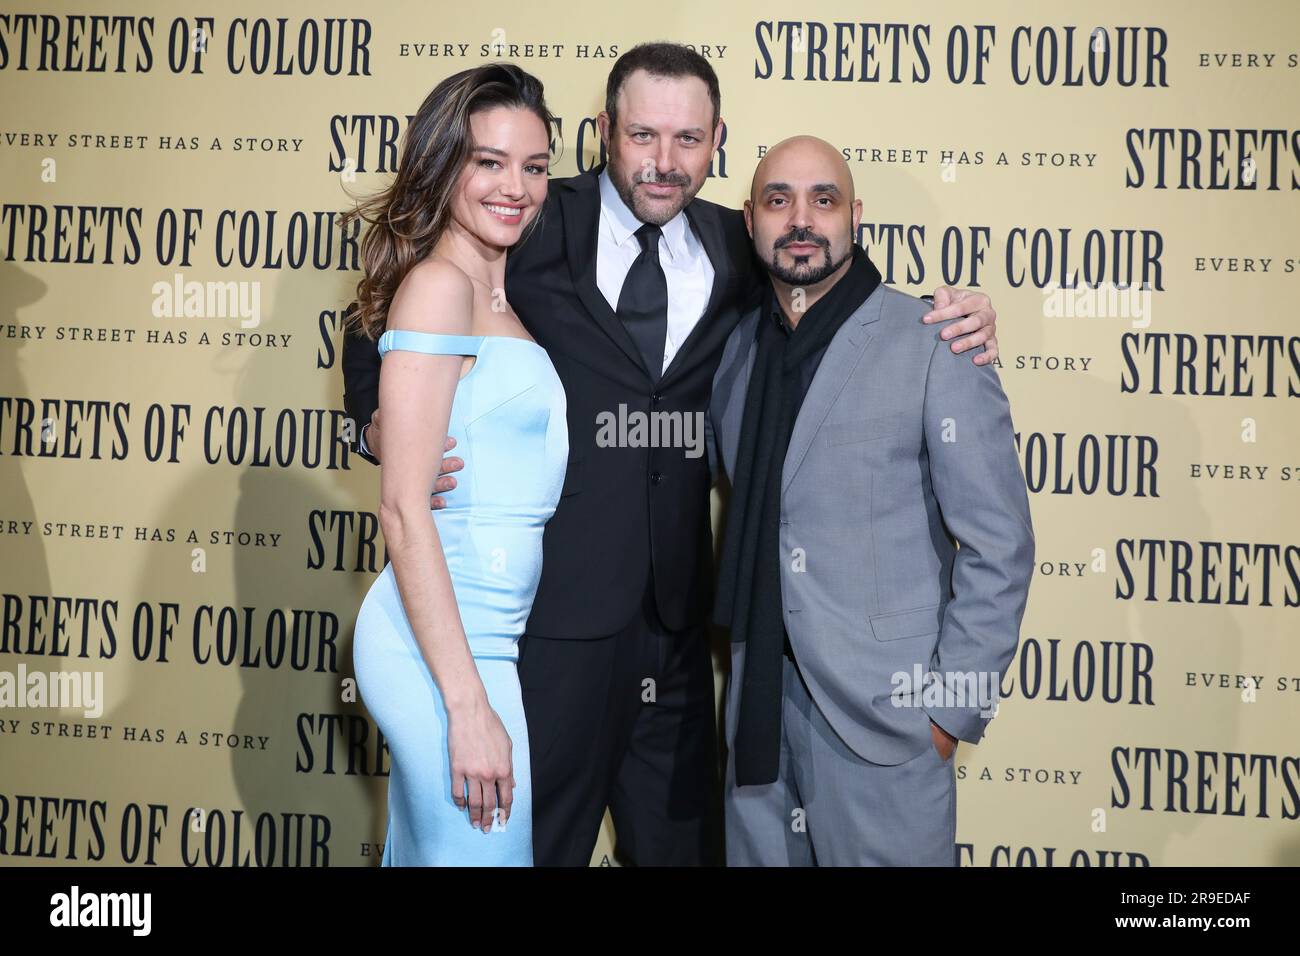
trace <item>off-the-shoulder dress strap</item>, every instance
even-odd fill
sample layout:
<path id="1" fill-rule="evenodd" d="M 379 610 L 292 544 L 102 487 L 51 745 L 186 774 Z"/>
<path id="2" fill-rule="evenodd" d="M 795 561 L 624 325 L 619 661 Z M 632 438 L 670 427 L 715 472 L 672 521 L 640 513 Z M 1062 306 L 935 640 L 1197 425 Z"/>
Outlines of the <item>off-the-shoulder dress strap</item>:
<path id="1" fill-rule="evenodd" d="M 477 356 L 484 337 L 438 333 L 433 333 L 410 330 L 389 329 L 382 333 L 378 341 L 378 349 L 381 357 L 390 350 L 402 350 L 420 352 L 428 354 Z"/>

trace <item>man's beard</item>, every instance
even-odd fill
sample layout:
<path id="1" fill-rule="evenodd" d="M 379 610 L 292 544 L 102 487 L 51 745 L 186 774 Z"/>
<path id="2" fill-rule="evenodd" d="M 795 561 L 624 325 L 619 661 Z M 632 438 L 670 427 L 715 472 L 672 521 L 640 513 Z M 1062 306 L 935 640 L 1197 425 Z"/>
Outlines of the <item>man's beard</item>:
<path id="1" fill-rule="evenodd" d="M 770 260 L 763 259 L 766 270 L 776 279 L 790 286 L 813 286 L 823 281 L 837 271 L 854 254 L 851 244 L 843 257 L 836 261 L 832 261 L 830 242 L 807 229 L 796 229 L 776 240 Z M 806 256 L 807 262 L 790 266 L 781 265 L 778 261 L 778 252 L 788 244 L 815 242 L 822 247 L 822 259 L 820 263 L 814 262 L 817 253 L 811 253 Z"/>
<path id="2" fill-rule="evenodd" d="M 695 197 L 698 187 L 692 191 L 690 177 L 678 170 L 657 176 L 652 168 L 649 177 L 640 172 L 635 173 L 625 182 L 616 171 L 618 156 L 611 150 L 610 161 L 611 179 L 620 197 L 640 222 L 662 226 L 676 216 L 681 209 Z M 636 185 L 642 181 L 655 182 L 677 186 L 679 202 L 669 205 L 651 202 L 642 191 L 636 190 Z"/>

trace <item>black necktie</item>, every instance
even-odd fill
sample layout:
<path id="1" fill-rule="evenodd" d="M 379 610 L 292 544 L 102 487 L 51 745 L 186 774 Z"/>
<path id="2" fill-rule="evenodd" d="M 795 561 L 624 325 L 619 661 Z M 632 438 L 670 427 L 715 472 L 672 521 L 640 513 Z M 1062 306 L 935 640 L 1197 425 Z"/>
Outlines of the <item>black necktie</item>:
<path id="1" fill-rule="evenodd" d="M 652 381 L 657 382 L 661 375 L 666 341 L 668 297 L 666 277 L 659 260 L 658 245 L 662 232 L 659 226 L 647 223 L 642 225 L 635 233 L 642 250 L 628 271 L 619 296 L 617 314 L 624 323 L 642 355 Z"/>

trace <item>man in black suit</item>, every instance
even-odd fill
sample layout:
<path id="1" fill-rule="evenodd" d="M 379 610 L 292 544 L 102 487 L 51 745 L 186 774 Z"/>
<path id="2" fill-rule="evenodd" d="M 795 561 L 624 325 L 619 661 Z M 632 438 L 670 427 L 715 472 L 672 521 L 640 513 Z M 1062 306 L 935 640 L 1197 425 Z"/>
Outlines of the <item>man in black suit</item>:
<path id="1" fill-rule="evenodd" d="M 654 43 L 637 46 L 620 57 L 609 75 L 605 109 L 597 119 L 609 163 L 589 173 L 551 181 L 539 227 L 508 256 L 505 295 L 535 341 L 546 348 L 567 392 L 570 455 L 562 497 L 545 531 L 542 578 L 520 648 L 518 669 L 529 730 L 532 770 L 534 861 L 539 865 L 588 865 L 606 807 L 611 810 L 621 857 L 641 865 L 720 864 L 722 832 L 712 668 L 705 624 L 713 602 L 709 458 L 692 448 L 622 437 L 614 443 L 599 421 L 649 419 L 658 411 L 704 428 L 713 377 L 724 345 L 759 277 L 742 213 L 697 198 L 722 133 L 718 79 L 705 59 L 678 44 Z M 359 444 L 376 450 L 379 359 L 374 343 L 352 334 L 344 342 L 345 407 L 350 418 L 364 425 Z M 984 295 L 941 290 L 959 299 L 936 317 L 972 316 L 952 329 L 968 332 L 955 352 L 987 343 L 994 355 L 993 312 Z"/>

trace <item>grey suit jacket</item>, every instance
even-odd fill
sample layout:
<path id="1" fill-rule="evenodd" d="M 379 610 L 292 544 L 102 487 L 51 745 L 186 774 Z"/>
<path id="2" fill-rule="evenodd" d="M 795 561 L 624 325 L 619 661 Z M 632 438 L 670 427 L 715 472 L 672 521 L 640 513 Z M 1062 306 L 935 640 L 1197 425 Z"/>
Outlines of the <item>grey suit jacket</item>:
<path id="1" fill-rule="evenodd" d="M 1034 542 L 1025 483 L 1014 445 L 1009 405 L 993 365 L 974 366 L 970 351 L 955 355 L 935 327 L 920 322 L 929 305 L 882 284 L 841 327 L 827 348 L 795 423 L 783 470 L 781 497 L 782 600 L 791 645 L 813 699 L 836 732 L 859 757 L 885 765 L 902 763 L 932 746 L 929 719 L 961 740 L 978 743 L 992 715 L 978 693 L 980 679 L 994 694 L 1017 646 L 1033 563 Z M 733 475 L 760 310 L 745 315 L 727 342 L 714 382 L 709 420 L 716 465 Z M 745 645 L 733 644 L 733 669 L 727 703 L 726 734 L 731 745 Z M 933 671 L 942 678 L 926 695 L 916 679 Z"/>

